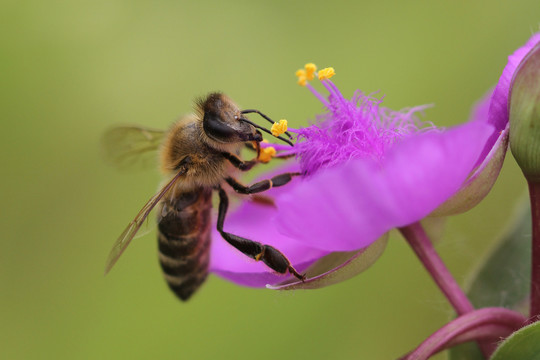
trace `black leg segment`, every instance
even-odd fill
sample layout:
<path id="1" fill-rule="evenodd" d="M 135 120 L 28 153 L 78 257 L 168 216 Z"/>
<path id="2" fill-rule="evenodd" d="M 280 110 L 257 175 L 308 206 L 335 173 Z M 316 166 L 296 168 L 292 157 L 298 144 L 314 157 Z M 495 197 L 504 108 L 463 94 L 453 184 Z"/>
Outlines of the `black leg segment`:
<path id="1" fill-rule="evenodd" d="M 240 183 L 232 177 L 227 177 L 226 182 L 237 192 L 243 194 L 252 194 L 262 192 L 267 190 L 273 187 L 277 187 L 282 186 L 286 184 L 291 181 L 294 176 L 302 175 L 299 173 L 285 173 L 273 177 L 270 179 L 263 180 L 252 185 L 246 186 Z"/>
<path id="2" fill-rule="evenodd" d="M 242 171 L 246 171 L 250 170 L 253 166 L 257 164 L 258 162 L 256 159 L 248 161 L 244 161 L 235 155 L 225 152 L 221 153 L 231 164 L 237 168 Z"/>
<path id="3" fill-rule="evenodd" d="M 262 244 L 233 234 L 228 233 L 223 230 L 224 222 L 228 207 L 228 197 L 225 191 L 220 186 L 219 191 L 219 196 L 220 200 L 217 225 L 217 229 L 226 241 L 244 254 L 257 261 L 262 261 L 270 268 L 278 273 L 285 274 L 287 271 L 297 278 L 303 281 L 305 280 L 305 276 L 298 273 L 291 264 L 289 260 L 278 250 L 271 246 Z"/>

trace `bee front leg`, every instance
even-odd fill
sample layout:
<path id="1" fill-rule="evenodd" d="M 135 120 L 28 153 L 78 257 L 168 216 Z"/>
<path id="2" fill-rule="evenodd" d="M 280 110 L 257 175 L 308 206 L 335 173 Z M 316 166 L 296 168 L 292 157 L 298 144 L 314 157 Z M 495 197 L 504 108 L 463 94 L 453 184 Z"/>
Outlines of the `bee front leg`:
<path id="1" fill-rule="evenodd" d="M 251 169 L 252 167 L 258 163 L 258 159 L 254 159 L 249 161 L 245 161 L 241 160 L 238 156 L 225 152 L 221 153 L 231 164 L 237 168 L 242 171 L 247 171 Z"/>
<path id="2" fill-rule="evenodd" d="M 262 244 L 233 234 L 228 233 L 223 230 L 224 222 L 228 207 L 228 197 L 225 191 L 220 186 L 219 191 L 219 196 L 220 200 L 217 225 L 217 229 L 226 241 L 242 253 L 257 261 L 262 261 L 270 268 L 278 273 L 285 274 L 287 271 L 301 281 L 305 281 L 305 275 L 302 275 L 297 272 L 285 255 L 278 250 L 271 246 Z"/>

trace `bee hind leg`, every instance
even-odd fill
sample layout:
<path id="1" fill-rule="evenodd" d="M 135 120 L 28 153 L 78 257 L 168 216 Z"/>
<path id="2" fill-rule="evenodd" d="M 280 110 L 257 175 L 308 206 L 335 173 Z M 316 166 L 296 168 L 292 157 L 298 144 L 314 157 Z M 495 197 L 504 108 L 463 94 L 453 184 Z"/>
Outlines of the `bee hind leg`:
<path id="1" fill-rule="evenodd" d="M 232 234 L 228 233 L 223 230 L 224 222 L 228 206 L 228 197 L 225 191 L 220 186 L 219 191 L 219 197 L 220 199 L 217 225 L 217 229 L 226 241 L 238 250 L 249 257 L 258 261 L 263 261 L 268 267 L 277 272 L 283 274 L 288 272 L 300 280 L 305 281 L 305 276 L 298 273 L 284 254 L 270 245 L 266 245 Z"/>

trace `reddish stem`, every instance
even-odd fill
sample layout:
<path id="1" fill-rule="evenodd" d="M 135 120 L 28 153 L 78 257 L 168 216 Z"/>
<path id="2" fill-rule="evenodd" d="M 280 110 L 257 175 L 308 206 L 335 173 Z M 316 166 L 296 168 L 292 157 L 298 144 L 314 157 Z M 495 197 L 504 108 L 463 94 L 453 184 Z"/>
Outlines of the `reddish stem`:
<path id="1" fill-rule="evenodd" d="M 444 264 L 442 260 L 438 255 L 420 223 L 416 222 L 408 226 L 399 229 L 407 241 L 435 282 L 454 308 L 458 315 L 462 315 L 474 310 L 473 306 Z"/>
<path id="2" fill-rule="evenodd" d="M 529 181 L 529 190 L 531 206 L 532 220 L 532 249 L 531 276 L 530 311 L 530 317 L 531 321 L 537 321 L 540 317 L 540 182 L 533 181 Z"/>
<path id="3" fill-rule="evenodd" d="M 506 337 L 514 331 L 520 328 L 526 321 L 525 317 L 514 311 L 502 308 L 485 308 L 473 311 L 459 317 L 450 322 L 434 333 L 429 337 L 412 352 L 405 357 L 406 360 L 422 360 L 427 359 L 434 354 L 451 346 L 464 342 L 473 340 L 488 339 L 492 340 Z"/>
<path id="4" fill-rule="evenodd" d="M 456 311 L 458 315 L 463 315 L 475 310 L 473 306 L 467 297 L 453 277 L 434 248 L 431 242 L 420 223 L 417 222 L 405 227 L 398 228 L 435 282 Z M 487 359 L 496 348 L 490 343 L 478 342 L 480 349 Z"/>

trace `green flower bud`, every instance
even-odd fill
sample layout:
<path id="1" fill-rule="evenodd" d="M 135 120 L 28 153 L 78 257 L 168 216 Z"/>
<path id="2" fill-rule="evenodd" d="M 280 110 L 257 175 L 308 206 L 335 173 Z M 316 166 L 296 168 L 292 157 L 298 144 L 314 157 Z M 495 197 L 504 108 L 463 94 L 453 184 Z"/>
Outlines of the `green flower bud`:
<path id="1" fill-rule="evenodd" d="M 536 45 L 525 57 L 517 69 L 511 84 L 510 107 L 510 145 L 512 153 L 523 172 L 529 182 L 540 182 L 540 45 Z"/>

